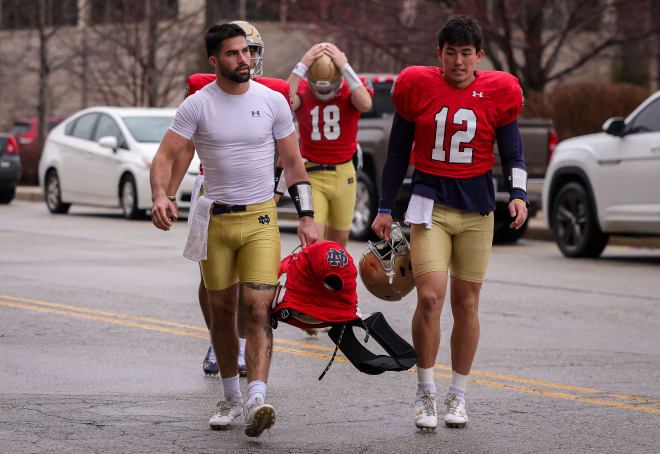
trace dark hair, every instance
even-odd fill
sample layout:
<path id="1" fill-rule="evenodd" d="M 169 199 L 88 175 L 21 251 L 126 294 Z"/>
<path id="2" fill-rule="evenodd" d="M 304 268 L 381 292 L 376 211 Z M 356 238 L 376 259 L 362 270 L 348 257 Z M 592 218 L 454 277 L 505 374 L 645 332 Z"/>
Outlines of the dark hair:
<path id="1" fill-rule="evenodd" d="M 227 23 L 220 25 L 214 25 L 206 30 L 204 38 L 208 57 L 215 55 L 220 51 L 224 40 L 238 36 L 246 37 L 246 34 L 244 30 L 236 24 Z"/>
<path id="2" fill-rule="evenodd" d="M 442 28 L 438 35 L 438 46 L 441 50 L 445 43 L 456 45 L 474 45 L 478 53 L 481 49 L 482 41 L 482 35 L 480 27 L 477 21 L 464 15 L 457 15 L 449 18 Z"/>

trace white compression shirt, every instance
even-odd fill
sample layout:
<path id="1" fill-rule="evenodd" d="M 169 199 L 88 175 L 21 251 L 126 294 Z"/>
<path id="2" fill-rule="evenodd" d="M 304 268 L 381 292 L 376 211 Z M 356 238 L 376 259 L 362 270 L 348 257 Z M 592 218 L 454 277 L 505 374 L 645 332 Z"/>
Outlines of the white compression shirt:
<path id="1" fill-rule="evenodd" d="M 275 141 L 286 137 L 295 131 L 290 109 L 283 95 L 251 80 L 249 89 L 241 95 L 232 95 L 225 92 L 215 83 L 210 83 L 184 100 L 178 109 L 170 130 L 189 140 L 193 139 L 204 170 L 204 191 L 206 197 L 223 203 L 244 205 L 264 202 L 274 197 L 274 167 Z"/>

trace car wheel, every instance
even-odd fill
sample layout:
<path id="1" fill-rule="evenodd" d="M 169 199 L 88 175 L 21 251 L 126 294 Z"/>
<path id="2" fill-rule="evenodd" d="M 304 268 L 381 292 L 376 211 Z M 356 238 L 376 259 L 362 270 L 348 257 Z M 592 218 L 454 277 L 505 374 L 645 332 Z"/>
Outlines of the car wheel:
<path id="1" fill-rule="evenodd" d="M 375 217 L 377 209 L 376 194 L 375 187 L 370 177 L 366 173 L 360 172 L 357 174 L 356 191 L 356 202 L 354 215 L 350 230 L 350 238 L 356 240 L 365 240 L 369 238 L 371 234 L 371 225 Z"/>
<path id="2" fill-rule="evenodd" d="M 145 216 L 145 211 L 138 209 L 138 202 L 136 186 L 134 179 L 132 175 L 127 175 L 122 178 L 120 185 L 120 203 L 123 216 L 128 219 L 137 219 Z"/>
<path id="3" fill-rule="evenodd" d="M 15 195 L 15 191 L 16 189 L 17 188 L 13 187 L 12 188 L 4 189 L 5 190 L 0 190 L 0 204 L 9 204 L 13 199 Z"/>
<path id="4" fill-rule="evenodd" d="M 595 213 L 586 190 L 580 183 L 571 182 L 563 186 L 558 192 L 553 204 L 552 214 L 550 219 L 555 240 L 562 253 L 568 257 L 598 257 L 608 243 L 608 236 L 601 231 L 598 225 Z"/>
<path id="5" fill-rule="evenodd" d="M 51 170 L 46 174 L 45 185 L 45 201 L 50 212 L 56 214 L 66 214 L 72 204 L 61 202 L 61 187 L 59 178 L 57 173 L 55 170 Z"/>

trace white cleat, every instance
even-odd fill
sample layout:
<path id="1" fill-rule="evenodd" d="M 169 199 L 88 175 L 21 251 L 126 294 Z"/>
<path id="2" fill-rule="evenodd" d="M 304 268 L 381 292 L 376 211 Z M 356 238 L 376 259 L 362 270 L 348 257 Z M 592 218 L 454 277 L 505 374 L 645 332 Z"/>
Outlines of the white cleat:
<path id="1" fill-rule="evenodd" d="M 447 413 L 444 419 L 445 425 L 450 428 L 464 428 L 469 419 L 466 412 L 465 401 L 457 398 L 455 393 L 449 393 L 444 402 L 447 408 Z"/>
<path id="2" fill-rule="evenodd" d="M 415 402 L 415 424 L 417 428 L 425 431 L 435 430 L 437 424 L 436 395 L 431 393 L 429 390 L 424 390 L 424 396 L 420 398 L 418 397 Z"/>
<path id="3" fill-rule="evenodd" d="M 275 424 L 275 413 L 274 409 L 271 405 L 265 404 L 262 397 L 257 397 L 247 410 L 245 425 L 245 434 L 249 437 L 259 437 L 265 429 L 269 429 Z"/>
<path id="4" fill-rule="evenodd" d="M 230 428 L 232 421 L 242 414 L 243 410 L 242 402 L 238 401 L 222 401 L 217 403 L 217 413 L 213 415 L 209 421 L 211 428 L 215 430 L 226 430 Z"/>

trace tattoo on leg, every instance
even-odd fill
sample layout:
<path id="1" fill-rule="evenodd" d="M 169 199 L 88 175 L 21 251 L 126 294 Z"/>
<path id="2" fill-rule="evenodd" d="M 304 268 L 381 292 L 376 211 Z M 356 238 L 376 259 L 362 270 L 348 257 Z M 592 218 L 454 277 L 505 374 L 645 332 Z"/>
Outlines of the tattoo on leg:
<path id="1" fill-rule="evenodd" d="M 268 324 L 263 326 L 266 336 L 268 340 L 268 343 L 265 355 L 268 358 L 272 358 L 273 340 L 272 329 L 270 325 L 271 324 Z"/>
<path id="2" fill-rule="evenodd" d="M 255 290 L 273 290 L 277 287 L 274 285 L 267 284 L 261 283 L 256 283 L 248 282 L 244 284 L 249 288 Z"/>

